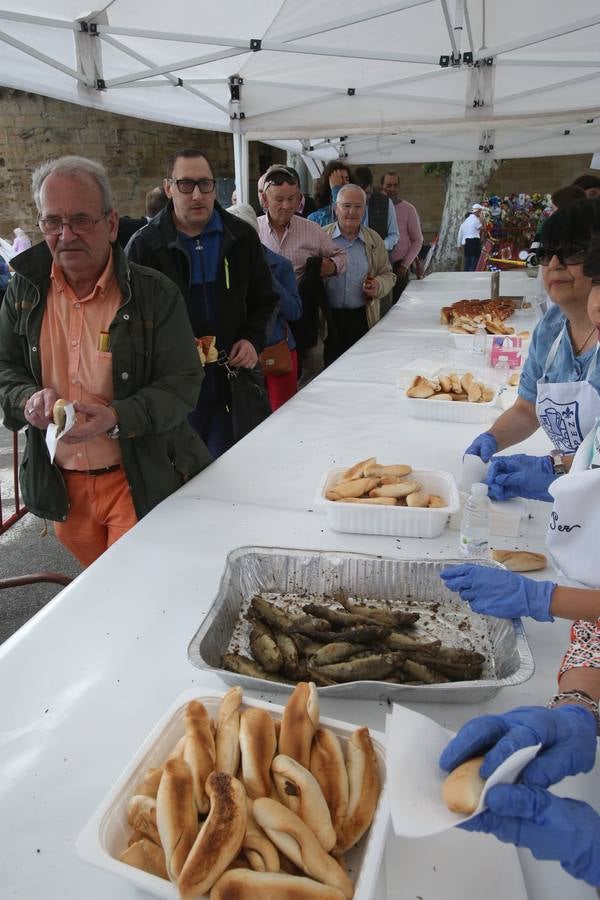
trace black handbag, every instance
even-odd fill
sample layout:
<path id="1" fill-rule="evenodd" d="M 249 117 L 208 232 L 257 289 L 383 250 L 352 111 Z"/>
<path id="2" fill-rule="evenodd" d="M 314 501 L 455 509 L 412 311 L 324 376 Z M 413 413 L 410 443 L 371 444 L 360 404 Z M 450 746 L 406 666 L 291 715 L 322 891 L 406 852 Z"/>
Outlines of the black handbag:
<path id="1" fill-rule="evenodd" d="M 233 438 L 236 442 L 251 431 L 271 414 L 271 409 L 267 391 L 262 373 L 259 364 L 252 369 L 240 368 L 236 377 L 230 379 Z"/>

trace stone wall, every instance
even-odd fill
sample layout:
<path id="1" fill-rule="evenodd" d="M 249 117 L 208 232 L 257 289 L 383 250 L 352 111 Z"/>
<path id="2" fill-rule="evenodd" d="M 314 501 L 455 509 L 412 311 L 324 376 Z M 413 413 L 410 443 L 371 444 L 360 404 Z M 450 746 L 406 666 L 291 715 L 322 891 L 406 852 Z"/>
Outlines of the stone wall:
<path id="1" fill-rule="evenodd" d="M 195 146 L 204 151 L 211 160 L 218 175 L 231 178 L 234 170 L 232 136 L 226 133 L 199 131 L 106 112 L 0 87 L 0 236 L 11 240 L 14 226 L 23 226 L 32 238 L 37 239 L 36 213 L 30 192 L 31 171 L 46 159 L 68 154 L 77 154 L 97 159 L 106 166 L 113 188 L 117 207 L 121 213 L 136 216 L 144 215 L 144 193 L 162 182 L 165 161 L 169 154 L 182 147 Z M 261 171 L 273 162 L 285 161 L 285 154 L 262 143 L 251 143 L 250 177 L 255 182 Z"/>
<path id="2" fill-rule="evenodd" d="M 231 180 L 233 173 L 233 144 L 230 134 L 195 130 L 118 115 L 0 87 L 0 236 L 12 240 L 12 229 L 19 224 L 33 237 L 37 237 L 36 216 L 30 194 L 30 179 L 33 168 L 45 159 L 72 153 L 96 158 L 106 166 L 114 189 L 117 207 L 122 214 L 142 216 L 145 192 L 161 182 L 167 155 L 182 146 L 198 146 L 212 160 L 218 175 Z M 504 194 L 515 192 L 552 192 L 588 170 L 591 155 L 531 158 L 504 161 L 490 183 L 490 192 Z M 438 230 L 445 197 L 445 187 L 442 178 L 423 175 L 423 164 L 374 165 L 375 184 L 391 168 L 399 173 L 402 195 L 418 208 L 426 238 L 433 236 Z M 251 199 L 256 200 L 255 184 L 259 174 L 273 162 L 285 161 L 282 152 L 261 143 L 250 143 Z"/>

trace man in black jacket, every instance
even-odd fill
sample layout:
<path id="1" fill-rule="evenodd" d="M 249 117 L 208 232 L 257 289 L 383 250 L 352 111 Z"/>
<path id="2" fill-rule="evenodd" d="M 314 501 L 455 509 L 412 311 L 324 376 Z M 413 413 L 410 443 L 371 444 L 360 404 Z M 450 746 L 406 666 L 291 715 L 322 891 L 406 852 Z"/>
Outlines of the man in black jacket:
<path id="1" fill-rule="evenodd" d="M 188 149 L 177 152 L 169 159 L 164 187 L 170 203 L 132 238 L 125 251 L 131 260 L 159 270 L 173 280 L 183 295 L 196 339 L 214 337 L 218 361 L 205 360 L 205 377 L 197 408 L 189 419 L 206 443 L 214 457 L 219 455 L 268 415 L 269 405 L 258 363 L 258 355 L 265 345 L 267 334 L 278 300 L 256 231 L 241 220 L 229 214 L 216 201 L 215 180 L 210 161 L 199 150 Z"/>

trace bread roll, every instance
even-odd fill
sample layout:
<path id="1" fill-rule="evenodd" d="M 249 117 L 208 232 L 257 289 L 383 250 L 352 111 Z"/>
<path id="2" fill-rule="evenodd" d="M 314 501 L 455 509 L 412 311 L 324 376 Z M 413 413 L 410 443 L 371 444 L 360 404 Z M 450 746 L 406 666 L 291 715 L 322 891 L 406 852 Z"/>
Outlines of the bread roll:
<path id="1" fill-rule="evenodd" d="M 53 423 L 61 430 L 66 426 L 66 420 L 65 403 L 70 402 L 63 399 L 58 399 L 54 404 L 52 412 Z"/>
<path id="2" fill-rule="evenodd" d="M 369 477 L 374 477 L 379 478 L 388 477 L 401 478 L 407 476 L 412 472 L 412 468 L 407 465 L 396 464 L 390 465 L 381 465 L 374 463 L 366 466 L 365 474 Z"/>
<path id="3" fill-rule="evenodd" d="M 251 799 L 270 795 L 272 787 L 270 773 L 271 762 L 276 751 L 276 738 L 273 720 L 266 710 L 253 707 L 245 710 L 241 713 L 239 739 L 240 743 L 242 778 L 246 791 Z"/>
<path id="4" fill-rule="evenodd" d="M 406 503 L 408 507 L 417 508 L 421 507 L 426 509 L 429 505 L 430 499 L 430 495 L 424 492 L 416 491 L 406 497 Z"/>
<path id="5" fill-rule="evenodd" d="M 160 844 L 160 839 L 157 827 L 156 808 L 156 800 L 144 795 L 135 795 L 129 799 L 127 807 L 127 815 L 129 824 L 136 830 L 141 832 L 156 844 Z"/>
<path id="6" fill-rule="evenodd" d="M 439 380 L 441 388 L 444 393 L 450 393 L 452 388 L 452 384 L 450 378 L 446 375 L 440 375 Z"/>
<path id="7" fill-rule="evenodd" d="M 537 571 L 543 569 L 547 566 L 547 557 L 543 554 L 529 551 L 503 550 L 494 549 L 490 551 L 493 560 L 502 564 L 511 571 L 520 572 Z"/>
<path id="8" fill-rule="evenodd" d="M 396 499 L 392 497 L 368 497 L 366 498 L 363 497 L 359 498 L 346 498 L 343 502 L 350 503 L 359 503 L 376 505 L 393 506 L 397 505 Z"/>
<path id="9" fill-rule="evenodd" d="M 365 473 L 365 467 L 376 462 L 376 457 L 371 457 L 358 463 L 344 471 L 340 477 L 340 483 L 343 482 L 349 481 L 363 477 Z"/>
<path id="10" fill-rule="evenodd" d="M 183 759 L 186 737 L 184 734 L 178 741 L 169 755 L 166 759 L 171 759 L 175 758 L 179 759 Z"/>
<path id="11" fill-rule="evenodd" d="M 314 834 L 298 816 L 281 804 L 268 798 L 261 798 L 254 803 L 253 812 L 256 820 L 280 851 L 287 856 L 310 877 L 339 889 L 347 899 L 353 896 L 353 887 L 352 883 L 337 861 L 325 851 Z"/>
<path id="12" fill-rule="evenodd" d="M 183 754 L 183 758 L 189 767 L 192 775 L 194 787 L 194 797 L 198 811 L 203 814 L 208 812 L 209 804 L 204 785 L 208 776 L 215 769 L 216 750 L 209 717 L 203 704 L 198 701 L 191 701 L 187 706 L 184 718 L 186 737 Z"/>
<path id="13" fill-rule="evenodd" d="M 252 813 L 253 801 L 247 798 L 247 816 L 246 831 L 243 839 L 242 848 L 249 865 L 254 870 L 262 872 L 280 872 L 280 861 L 279 854 L 275 846 L 258 825 Z"/>
<path id="14" fill-rule="evenodd" d="M 517 372 L 513 372 L 510 376 L 508 380 L 508 384 L 513 387 L 517 387 L 519 383 L 520 377 L 519 373 Z"/>
<path id="15" fill-rule="evenodd" d="M 344 499 L 348 497 L 359 497 L 369 492 L 372 488 L 376 487 L 378 482 L 376 478 L 363 478 L 336 484 L 330 488 L 326 493 L 327 499 Z"/>
<path id="16" fill-rule="evenodd" d="M 231 688 L 222 699 L 218 715 L 215 744 L 216 752 L 216 771 L 226 772 L 235 776 L 238 772 L 240 760 L 239 735 L 240 719 L 240 707 L 242 700 L 242 688 L 237 686 Z"/>
<path id="17" fill-rule="evenodd" d="M 428 508 L 445 508 L 447 505 L 443 498 L 438 495 L 430 495 L 429 498 Z"/>
<path id="18" fill-rule="evenodd" d="M 442 785 L 442 798 L 449 811 L 471 815 L 477 807 L 485 782 L 479 773 L 480 767 L 484 757 L 478 756 L 467 761 L 453 770 L 446 778 Z"/>
<path id="19" fill-rule="evenodd" d="M 198 833 L 198 821 L 196 805 L 194 799 L 194 791 L 192 775 L 188 766 L 183 760 L 174 759 L 166 761 L 157 796 L 157 823 L 161 844 L 164 850 L 168 875 L 172 882 L 176 882 Z"/>
<path id="20" fill-rule="evenodd" d="M 211 889 L 210 900 L 344 900 L 346 895 L 336 888 L 322 884 L 309 878 L 281 873 L 261 873 L 238 869 L 227 871 Z"/>
<path id="21" fill-rule="evenodd" d="M 380 782 L 378 760 L 370 738 L 368 728 L 362 727 L 353 732 L 348 742 L 346 750 L 346 765 L 349 783 L 349 798 L 347 814 L 340 830 L 336 847 L 336 852 L 342 853 L 354 846 L 360 839 L 372 822 L 380 792 Z"/>
<path id="22" fill-rule="evenodd" d="M 368 494 L 373 497 L 392 497 L 396 498 L 405 497 L 414 492 L 419 490 L 420 486 L 417 482 L 408 481 L 395 484 L 388 484 L 373 488 Z"/>
<path id="23" fill-rule="evenodd" d="M 319 722 L 320 711 L 318 694 L 315 685 L 311 682 L 299 682 L 288 700 L 282 717 L 279 741 L 279 752 L 292 758 L 308 769 L 310 765 L 310 754 L 312 741 Z"/>
<path id="24" fill-rule="evenodd" d="M 326 852 L 330 852 L 336 842 L 336 837 L 327 803 L 318 782 L 308 769 L 284 754 L 280 754 L 274 758 L 271 769 L 277 792 L 282 803 L 298 815 L 313 832 Z"/>
<path id="25" fill-rule="evenodd" d="M 349 788 L 347 771 L 340 742 L 336 735 L 329 729 L 320 727 L 315 733 L 311 749 L 310 770 L 320 786 L 329 810 L 333 827 L 338 836 L 347 812 L 349 799 Z"/>
<path id="26" fill-rule="evenodd" d="M 452 401 L 454 397 L 449 393 L 438 393 L 429 398 L 429 399 L 433 400 Z"/>
<path id="27" fill-rule="evenodd" d="M 470 386 L 474 380 L 474 376 L 471 372 L 467 372 L 460 379 L 461 383 L 462 391 L 467 392 Z"/>
<path id="28" fill-rule="evenodd" d="M 469 386 L 467 393 L 468 401 L 471 402 L 477 402 L 481 400 L 482 394 L 482 388 L 480 384 L 476 382 L 472 382 Z"/>
<path id="29" fill-rule="evenodd" d="M 236 779 L 226 773 L 211 772 L 206 782 L 206 790 L 210 803 L 210 811 L 198 834 L 181 872 L 177 884 L 182 900 L 190 900 L 206 893 L 238 854 L 245 834 L 247 816 L 246 797 L 243 785 Z"/>
<path id="30" fill-rule="evenodd" d="M 144 838 L 130 845 L 119 857 L 120 861 L 146 872 L 164 879 L 168 879 L 167 869 L 165 863 L 165 856 L 162 848 L 148 839 Z"/>
<path id="31" fill-rule="evenodd" d="M 134 794 L 137 795 L 144 795 L 152 798 L 156 798 L 158 789 L 162 775 L 163 767 L 157 768 L 149 768 L 143 780 L 135 789 Z"/>
<path id="32" fill-rule="evenodd" d="M 427 379 L 417 375 L 410 386 L 406 391 L 406 395 L 411 398 L 424 399 L 428 398 L 435 393 L 435 385 Z"/>

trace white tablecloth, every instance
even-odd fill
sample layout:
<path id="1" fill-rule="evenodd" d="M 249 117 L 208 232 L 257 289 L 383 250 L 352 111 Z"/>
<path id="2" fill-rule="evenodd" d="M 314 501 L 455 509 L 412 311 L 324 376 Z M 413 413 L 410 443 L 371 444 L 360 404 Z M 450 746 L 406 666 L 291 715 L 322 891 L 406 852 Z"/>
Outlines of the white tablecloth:
<path id="1" fill-rule="evenodd" d="M 221 459 L 155 510 L 0 648 L 1 796 L 0 835 L 3 857 L 0 896 L 31 900 L 103 900 L 107 897 L 131 900 L 139 894 L 119 879 L 79 863 L 72 848 L 78 833 L 133 753 L 178 693 L 189 686 L 224 688 L 219 678 L 192 668 L 186 657 L 186 647 L 215 597 L 228 551 L 244 545 L 343 549 L 406 557 L 456 555 L 457 532 L 448 531 L 432 542 L 329 532 L 324 516 L 312 510 L 318 481 L 324 470 L 374 454 L 384 462 L 406 462 L 458 473 L 463 450 L 479 427 L 418 421 L 399 416 L 394 370 L 398 359 L 427 354 L 428 341 L 387 331 L 385 320 L 356 347 Z M 413 843 L 390 837 L 376 899 L 420 896 L 435 900 L 482 896 L 492 900 L 525 897 L 516 851 L 489 838 L 454 831 L 445 838 Z M 545 625 L 526 621 L 526 629 L 536 662 L 536 675 L 524 685 L 504 691 L 483 705 L 422 704 L 419 710 L 453 729 L 482 710 L 501 711 L 525 703 L 544 703 L 554 689 L 556 669 L 568 635 L 567 622 Z M 519 854 L 529 897 L 535 900 L 557 897 L 582 900 L 596 896 L 591 888 L 566 876 L 556 863 L 537 863 L 526 850 Z M 379 703 L 323 700 L 324 714 L 382 729 L 387 707 Z M 530 504 L 535 517 L 525 523 L 521 543 L 541 550 L 548 512 L 544 504 Z M 597 776 L 580 776 L 561 785 L 561 790 L 600 807 Z M 531 452 L 544 452 L 545 440 L 537 436 L 523 445 Z M 498 546 L 510 546 L 514 541 L 503 539 Z"/>

